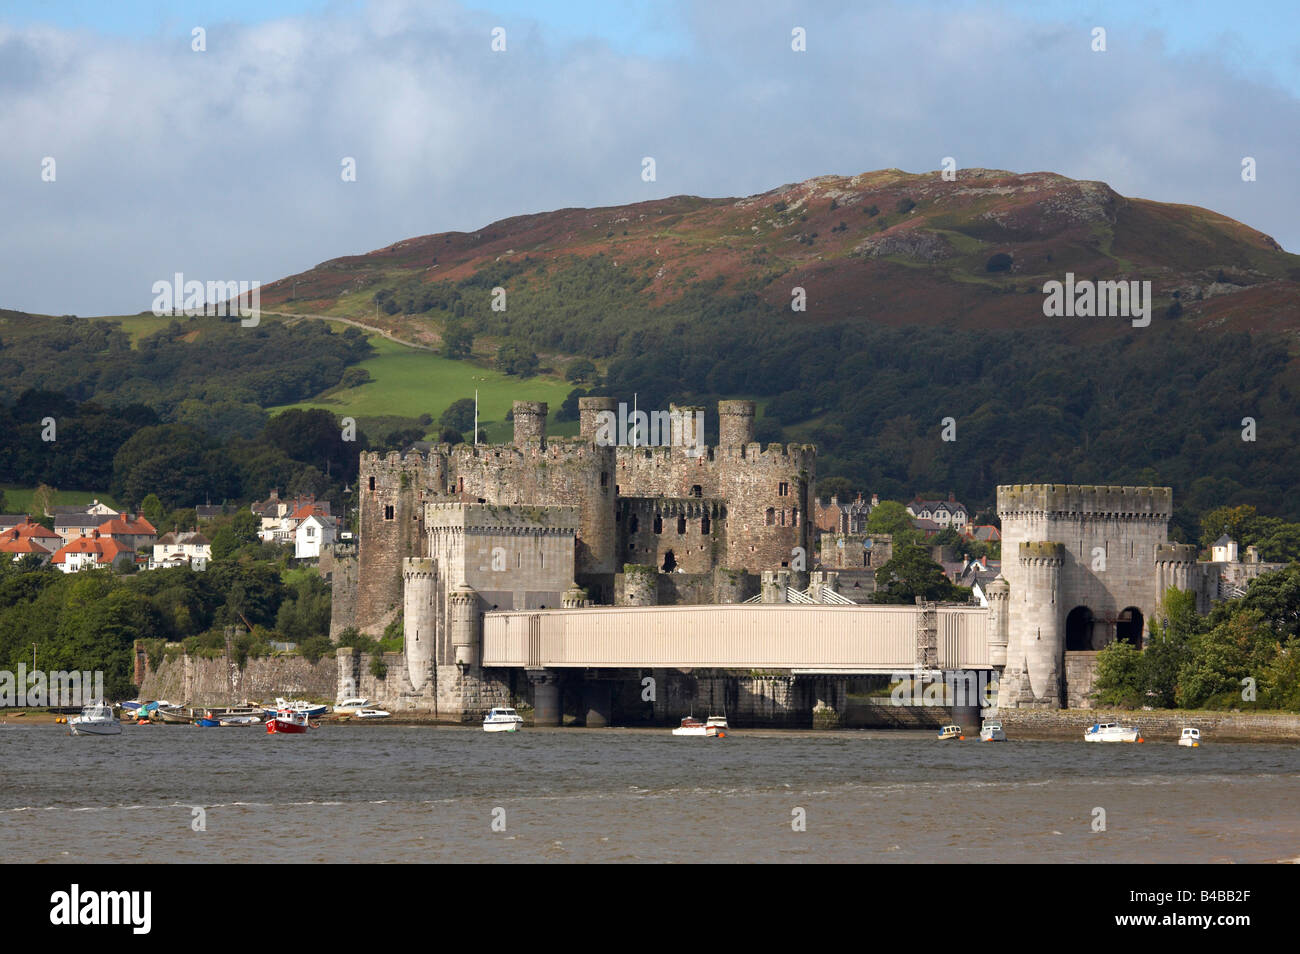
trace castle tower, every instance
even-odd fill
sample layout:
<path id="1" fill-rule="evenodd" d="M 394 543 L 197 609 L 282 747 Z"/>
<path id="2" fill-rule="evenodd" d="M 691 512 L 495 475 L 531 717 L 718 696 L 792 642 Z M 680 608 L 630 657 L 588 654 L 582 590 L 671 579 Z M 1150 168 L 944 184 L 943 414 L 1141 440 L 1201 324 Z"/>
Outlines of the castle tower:
<path id="1" fill-rule="evenodd" d="M 718 403 L 719 424 L 719 445 L 725 447 L 744 446 L 754 442 L 754 427 L 756 408 L 755 402 L 744 400 L 726 400 Z"/>
<path id="2" fill-rule="evenodd" d="M 530 446 L 539 446 L 544 450 L 546 436 L 545 432 L 548 406 L 545 402 L 514 401 L 513 406 L 514 443 L 517 448 L 524 449 Z"/>
<path id="3" fill-rule="evenodd" d="M 402 456 L 395 452 L 384 455 L 361 453 L 358 486 L 360 529 L 355 614 L 356 627 L 363 633 L 377 637 L 402 609 L 403 559 L 424 556 L 423 502 L 445 493 L 447 482 L 447 459 L 436 449 L 424 457 L 415 453 Z"/>
<path id="4" fill-rule="evenodd" d="M 408 558 L 403 561 L 403 616 L 404 646 L 408 673 L 414 690 L 420 692 L 433 680 L 437 639 L 437 585 L 438 575 L 435 561 L 428 558 Z"/>
<path id="5" fill-rule="evenodd" d="M 585 441 L 594 442 L 600 423 L 600 416 L 603 412 L 607 412 L 617 418 L 618 401 L 615 397 L 579 397 L 580 436 Z M 616 422 L 614 432 L 616 441 Z"/>
<path id="6" fill-rule="evenodd" d="M 991 665 L 1000 669 L 1007 665 L 1009 628 L 1008 607 L 1010 588 L 1005 578 L 999 574 L 988 587 L 987 596 L 989 601 L 988 632 L 989 655 Z"/>
<path id="7" fill-rule="evenodd" d="M 1157 548 L 1167 543 L 1167 526 L 1173 508 L 1170 488 L 1043 484 L 998 486 L 997 497 L 1002 526 L 1003 573 L 1009 586 L 1007 666 L 998 705 L 1060 705 L 1066 697 L 1083 704 L 1096 651 L 1118 638 L 1140 646 L 1147 622 L 1157 609 L 1152 577 Z M 1072 692 L 1066 676 L 1079 682 Z"/>
<path id="8" fill-rule="evenodd" d="M 670 444 L 672 448 L 690 451 L 697 456 L 703 452 L 706 445 L 703 427 L 703 417 L 705 409 L 701 406 L 681 406 L 670 404 Z"/>

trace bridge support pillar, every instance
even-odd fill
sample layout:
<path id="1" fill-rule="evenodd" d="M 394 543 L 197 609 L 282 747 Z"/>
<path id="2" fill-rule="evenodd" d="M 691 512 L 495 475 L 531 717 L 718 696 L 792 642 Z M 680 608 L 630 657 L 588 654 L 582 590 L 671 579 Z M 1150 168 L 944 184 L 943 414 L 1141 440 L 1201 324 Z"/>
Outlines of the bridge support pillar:
<path id="1" fill-rule="evenodd" d="M 612 693 L 611 686 L 605 682 L 588 682 L 582 688 L 582 705 L 585 712 L 585 726 L 590 727 L 605 727 L 609 725 L 612 717 Z"/>
<path id="2" fill-rule="evenodd" d="M 982 723 L 980 706 L 953 706 L 950 710 L 954 724 L 960 725 L 967 737 L 978 737 Z"/>
<path id="3" fill-rule="evenodd" d="M 558 674 L 548 670 L 528 670 L 528 676 L 533 688 L 534 726 L 562 726 L 561 694 Z"/>
<path id="4" fill-rule="evenodd" d="M 832 729 L 841 727 L 843 713 L 847 704 L 847 680 L 843 677 L 826 676 L 817 678 L 814 687 L 815 703 L 812 714 L 814 729 Z"/>

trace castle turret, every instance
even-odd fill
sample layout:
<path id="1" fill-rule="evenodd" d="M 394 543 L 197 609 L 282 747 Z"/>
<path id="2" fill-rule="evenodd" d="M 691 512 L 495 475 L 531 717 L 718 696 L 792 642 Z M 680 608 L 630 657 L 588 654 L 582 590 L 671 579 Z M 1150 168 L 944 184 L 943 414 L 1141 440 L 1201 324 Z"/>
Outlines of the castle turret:
<path id="1" fill-rule="evenodd" d="M 596 396 L 579 398 L 580 435 L 584 441 L 594 442 L 601 422 L 600 416 L 604 411 L 613 416 L 614 425 L 610 430 L 614 434 L 616 443 L 618 400 L 613 397 Z"/>
<path id="2" fill-rule="evenodd" d="M 1061 572 L 1065 557 L 1065 544 L 1048 541 L 1021 542 L 1017 559 L 1021 591 L 1015 598 L 1013 626 L 1008 649 L 1009 660 L 1020 665 L 1024 672 L 1008 674 L 1007 688 L 1016 693 L 1022 706 L 1027 702 L 1026 695 L 1033 698 L 1032 704 L 1053 708 L 1060 708 L 1062 692 L 1061 672 L 1064 664 L 1064 638 L 1060 597 Z"/>
<path id="3" fill-rule="evenodd" d="M 477 607 L 478 597 L 473 588 L 465 584 L 461 584 L 454 588 L 448 598 L 449 626 L 453 662 L 459 667 L 477 667 L 480 658 L 479 651 L 480 643 Z"/>
<path id="4" fill-rule="evenodd" d="M 515 401 L 513 405 L 514 445 L 521 449 L 539 445 L 544 449 L 546 436 L 545 432 L 548 405 L 544 402 Z"/>
<path id="5" fill-rule="evenodd" d="M 989 603 L 989 614 L 987 620 L 988 631 L 989 661 L 992 666 L 1000 668 L 1005 667 L 1007 663 L 1008 640 L 1009 634 L 1008 605 L 1010 588 L 1005 578 L 999 575 L 990 584 L 987 591 L 987 596 Z"/>
<path id="6" fill-rule="evenodd" d="M 427 558 L 408 558 L 403 561 L 403 635 L 408 674 L 414 691 L 420 691 L 433 679 L 435 662 L 436 626 L 437 568 L 434 560 Z"/>
<path id="7" fill-rule="evenodd" d="M 726 400 L 718 403 L 719 422 L 719 446 L 744 446 L 754 442 L 754 425 L 756 409 L 756 402 L 744 400 Z"/>

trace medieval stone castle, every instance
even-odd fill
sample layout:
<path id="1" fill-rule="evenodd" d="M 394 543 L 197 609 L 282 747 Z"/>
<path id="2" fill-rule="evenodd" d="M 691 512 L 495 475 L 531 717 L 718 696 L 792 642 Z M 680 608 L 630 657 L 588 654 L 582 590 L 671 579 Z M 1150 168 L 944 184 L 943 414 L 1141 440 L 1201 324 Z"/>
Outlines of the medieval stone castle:
<path id="1" fill-rule="evenodd" d="M 614 446 L 598 435 L 600 418 L 617 407 L 614 398 L 581 398 L 578 438 L 547 439 L 545 403 L 515 402 L 512 445 L 432 445 L 399 454 L 362 454 L 360 473 L 360 541 L 356 555 L 336 554 L 322 567 L 333 575 L 335 634 L 348 625 L 376 637 L 400 617 L 406 649 L 380 687 L 362 671 L 358 656 L 340 654 L 340 688 L 367 685 L 388 704 L 468 719 L 523 695 L 520 674 L 481 666 L 484 615 L 494 611 L 559 609 L 599 605 L 703 604 L 793 601 L 792 590 L 808 602 L 852 602 L 835 594 L 839 572 L 806 569 L 814 543 L 809 516 L 815 504 L 815 449 L 807 445 L 760 445 L 753 440 L 755 404 L 746 400 L 719 402 L 719 445 L 705 448 L 691 429 L 698 408 L 676 409 L 674 440 L 667 446 Z M 1087 706 L 1097 651 L 1117 638 L 1140 644 L 1168 586 L 1193 590 L 1202 608 L 1218 597 L 1222 576 L 1214 563 L 1197 563 L 1195 547 L 1167 542 L 1173 495 L 1169 488 L 1054 485 L 999 486 L 996 500 L 1002 523 L 1003 570 L 988 589 L 987 663 L 1000 674 L 998 707 Z"/>

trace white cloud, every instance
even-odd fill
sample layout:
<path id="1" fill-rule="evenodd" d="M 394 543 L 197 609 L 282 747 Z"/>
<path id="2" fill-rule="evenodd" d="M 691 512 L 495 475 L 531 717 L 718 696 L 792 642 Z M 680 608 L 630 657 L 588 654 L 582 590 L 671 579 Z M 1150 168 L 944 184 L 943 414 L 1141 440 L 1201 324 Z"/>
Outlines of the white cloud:
<path id="1" fill-rule="evenodd" d="M 1085 28 L 1020 20 L 1002 11 L 946 13 L 943 5 L 824 8 L 727 2 L 693 7 L 682 27 L 690 36 L 688 57 L 617 55 L 604 41 L 552 41 L 543 27 L 510 19 L 508 53 L 490 52 L 490 31 L 501 19 L 450 4 L 392 1 L 341 18 L 288 19 L 253 27 L 212 25 L 206 53 L 191 53 L 187 31 L 135 41 L 46 28 L 0 28 L 0 167 L 7 227 L 0 241 L 0 305 L 54 313 L 115 313 L 148 308 L 152 282 L 180 270 L 197 277 L 270 281 L 316 263 L 429 232 L 478 228 L 497 218 L 566 206 L 614 204 L 671 194 L 739 195 L 824 173 L 853 173 L 886 166 L 924 171 L 951 154 L 959 163 L 1105 180 L 1122 193 L 1215 208 L 1300 249 L 1300 194 L 1294 178 L 1294 130 L 1300 127 L 1300 102 L 1208 56 L 1169 55 L 1157 34 L 1110 34 L 1110 53 L 1092 54 Z M 1259 160 L 1259 182 L 1242 184 L 1238 170 L 1245 154 Z M 658 182 L 641 182 L 640 159 L 649 154 L 658 160 Z M 793 25 L 808 29 L 808 53 L 789 50 Z M 339 181 L 342 157 L 357 158 L 358 182 Z M 39 181 L 43 156 L 58 160 L 58 182 Z"/>

